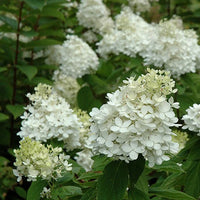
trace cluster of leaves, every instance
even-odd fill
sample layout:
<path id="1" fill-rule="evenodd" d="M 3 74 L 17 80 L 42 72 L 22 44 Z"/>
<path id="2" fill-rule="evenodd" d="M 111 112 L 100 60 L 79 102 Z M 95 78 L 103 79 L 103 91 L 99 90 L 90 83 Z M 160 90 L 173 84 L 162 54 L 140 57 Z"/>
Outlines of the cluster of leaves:
<path id="1" fill-rule="evenodd" d="M 16 183 L 16 179 L 12 173 L 12 164 L 14 160 L 12 150 L 18 147 L 18 143 L 19 139 L 16 135 L 20 128 L 20 121 L 19 116 L 24 112 L 23 107 L 28 103 L 25 94 L 32 91 L 34 87 L 39 83 L 43 83 L 52 84 L 52 72 L 58 67 L 44 64 L 45 57 L 35 59 L 34 55 L 51 45 L 62 44 L 65 38 L 67 28 L 73 29 L 75 34 L 80 36 L 86 31 L 85 28 L 79 25 L 75 14 L 76 8 L 69 9 L 64 6 L 65 0 L 26 0 L 22 1 L 14 0 L 1 0 L 0 9 L 0 20 L 4 23 L 0 28 L 0 123 L 1 127 L 0 136 L 0 153 L 3 157 L 0 157 L 0 198 L 5 199 L 16 199 L 39 200 L 41 191 L 48 183 L 41 180 L 32 183 L 31 185 L 24 180 L 19 184 Z M 73 172 L 67 173 L 53 184 L 52 197 L 53 200 L 67 199 L 71 200 L 75 199 L 88 200 L 119 200 L 123 199 L 160 200 L 172 199 L 179 200 L 194 200 L 199 198 L 200 194 L 200 179 L 199 175 L 200 165 L 200 153 L 199 151 L 200 139 L 191 132 L 190 135 L 191 138 L 184 149 L 173 159 L 151 169 L 146 166 L 143 158 L 141 157 L 136 161 L 127 164 L 121 161 L 114 161 L 101 155 L 94 157 L 93 171 L 86 173 L 75 161 L 71 160 L 73 164 Z M 94 107 L 99 107 L 106 102 L 106 93 L 114 91 L 127 77 L 133 76 L 137 77 L 145 72 L 145 68 L 140 57 L 132 58 L 122 55 L 114 56 L 111 55 L 108 60 L 100 60 L 100 66 L 95 74 L 87 75 L 78 80 L 82 86 L 78 93 L 77 98 L 78 104 L 80 108 L 89 112 Z M 199 34 L 199 28 L 200 6 L 197 0 L 177 0 L 173 1 L 167 0 L 160 0 L 160 4 L 156 3 L 150 13 L 144 15 L 148 21 L 159 21 L 161 18 L 170 17 L 174 14 L 180 15 L 183 19 L 186 27 L 195 28 Z M 194 103 L 200 103 L 200 74 L 186 74 L 176 81 L 178 92 L 175 98 L 180 104 L 180 109 L 177 115 L 180 119 L 184 115 L 187 108 Z M 111 10 L 112 14 L 114 15 L 120 12 L 122 4 L 127 4 L 126 0 L 106 0 L 105 2 Z M 29 39 L 26 43 L 18 39 L 21 35 Z M 27 58 L 22 57 L 24 52 L 29 52 L 30 56 Z M 14 38 L 7 35 L 14 34 Z M 176 164 L 180 162 L 180 166 Z"/>

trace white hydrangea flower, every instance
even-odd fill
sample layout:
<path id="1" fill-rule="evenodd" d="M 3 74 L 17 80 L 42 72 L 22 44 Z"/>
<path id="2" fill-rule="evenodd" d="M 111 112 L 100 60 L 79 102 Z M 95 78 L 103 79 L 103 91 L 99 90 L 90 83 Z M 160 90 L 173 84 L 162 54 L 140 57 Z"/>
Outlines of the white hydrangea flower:
<path id="1" fill-rule="evenodd" d="M 200 136 L 200 104 L 193 104 L 193 106 L 191 106 L 186 110 L 187 112 L 187 114 L 183 116 L 182 120 L 183 119 L 185 123 L 185 125 L 183 127 L 183 129 L 190 129 L 188 130 L 193 131 L 199 133 L 196 135 Z"/>
<path id="2" fill-rule="evenodd" d="M 72 149 L 77 148 L 81 145 L 79 141 L 80 137 L 80 129 L 82 126 L 77 117 L 77 116 L 71 108 L 70 110 L 70 105 L 66 102 L 64 98 L 60 97 L 57 93 L 53 93 L 51 86 L 43 84 L 39 84 L 35 89 L 35 94 L 28 94 L 27 96 L 32 103 L 25 108 L 26 110 L 24 114 L 21 118 L 23 119 L 22 124 L 21 131 L 17 133 L 21 138 L 26 137 L 34 138 L 36 140 L 42 141 L 46 142 L 47 140 L 52 138 L 56 138 L 60 141 L 64 141 L 66 143 L 67 149 Z"/>
<path id="3" fill-rule="evenodd" d="M 70 109 L 70 105 L 66 102 L 64 98 L 60 96 L 53 90 L 51 86 L 44 84 L 39 84 L 35 89 L 35 93 L 27 95 L 32 104 L 28 105 L 24 114 L 21 118 L 23 119 L 22 124 L 21 131 L 16 134 L 23 138 L 27 136 L 36 140 L 42 141 L 46 142 L 47 140 L 52 138 L 56 138 L 60 141 L 63 141 L 67 150 L 90 148 L 90 144 L 88 140 L 89 136 L 91 136 L 90 127 L 91 123 L 90 120 L 90 116 L 86 112 L 79 109 L 74 110 Z"/>
<path id="4" fill-rule="evenodd" d="M 178 78 L 183 74 L 191 72 L 195 72 L 196 68 L 200 68 L 200 45 L 199 47 L 196 33 L 192 30 L 184 30 L 182 25 L 182 21 L 179 17 L 175 17 L 168 21 L 162 21 L 158 24 L 148 24 L 144 19 L 137 15 L 133 13 L 129 7 L 124 7 L 120 14 L 116 16 L 115 24 L 115 28 L 111 31 L 103 36 L 103 38 L 98 44 L 98 49 L 97 51 L 102 57 L 107 58 L 107 55 L 111 53 L 118 55 L 120 52 L 131 57 L 135 57 L 138 54 L 144 58 L 144 65 L 153 65 L 157 67 L 163 67 L 167 70 L 170 71 L 173 76 Z"/>
<path id="5" fill-rule="evenodd" d="M 144 21 L 144 19 L 137 15 L 133 13 L 130 7 L 124 7 L 119 15 L 116 16 L 115 27 L 115 29 L 114 29 L 107 34 L 105 34 L 103 38 L 98 44 L 98 52 L 101 56 L 106 58 L 108 54 L 112 53 L 117 55 L 120 53 L 122 53 L 131 57 L 135 57 L 137 53 L 138 53 L 147 47 L 151 44 L 152 38 L 154 38 L 154 29 L 152 25 Z"/>
<path id="6" fill-rule="evenodd" d="M 132 7 L 134 10 L 135 11 L 140 13 L 141 12 L 149 11 L 151 7 L 151 2 L 155 1 L 159 1 L 157 0 L 128 0 L 130 7 Z"/>
<path id="7" fill-rule="evenodd" d="M 17 38 L 17 34 L 13 32 L 0 32 L 0 40 L 2 37 L 6 37 L 9 38 L 13 40 L 16 40 Z M 34 38 L 32 37 L 28 37 L 21 34 L 19 36 L 19 41 L 24 43 L 28 43 L 29 42 Z M 15 15 L 11 14 L 12 13 L 2 12 L 4 13 L 0 13 L 7 17 L 11 19 L 16 21 L 17 22 L 18 20 Z M 0 26 L 4 25 L 5 24 L 4 22 L 0 20 Z M 22 27 L 22 24 L 20 24 L 20 27 Z"/>
<path id="8" fill-rule="evenodd" d="M 1 32 L 0 35 L 0 40 L 2 37 L 6 37 L 9 38 L 13 40 L 17 40 L 17 34 L 16 33 L 8 32 Z M 33 38 L 29 37 L 23 35 L 19 35 L 19 41 L 25 43 L 27 43 L 31 41 L 32 39 Z"/>
<path id="9" fill-rule="evenodd" d="M 177 91 L 173 89 L 175 82 L 170 77 L 168 72 L 148 69 L 148 73 L 140 77 L 136 80 L 132 77 L 123 83 L 127 84 L 120 88 L 115 92 L 111 94 L 108 94 L 108 102 L 101 107 L 100 109 L 94 108 L 90 114 L 92 119 L 91 132 L 96 134 L 90 137 L 94 152 L 104 154 L 108 156 L 128 162 L 132 160 L 136 160 L 139 154 L 142 154 L 146 160 L 148 160 L 150 166 L 157 164 L 161 164 L 163 160 L 169 160 L 168 153 L 178 153 L 178 143 L 172 142 L 172 135 L 176 135 L 172 132 L 171 127 L 178 126 L 177 122 L 178 120 L 175 116 L 173 109 L 179 107 L 178 103 L 173 103 L 173 98 L 167 99 L 166 95 L 168 95 Z"/>
<path id="10" fill-rule="evenodd" d="M 70 9 L 75 8 L 79 7 L 78 6 L 78 2 L 76 1 L 66 0 L 66 3 L 63 3 L 62 5 L 70 10 Z"/>
<path id="11" fill-rule="evenodd" d="M 74 30 L 70 28 L 68 28 L 64 31 L 68 34 L 74 34 Z"/>
<path id="12" fill-rule="evenodd" d="M 84 149 L 84 150 L 77 153 L 76 152 L 77 156 L 76 155 L 75 159 L 79 165 L 83 167 L 84 168 L 86 172 L 91 171 L 92 167 L 92 166 L 94 162 L 91 157 L 93 156 L 93 152 L 92 154 L 91 150 L 87 149 Z"/>
<path id="13" fill-rule="evenodd" d="M 13 164 L 18 168 L 13 170 L 14 174 L 18 177 L 18 181 L 20 181 L 22 177 L 23 176 L 27 177 L 28 182 L 29 181 L 35 181 L 39 177 L 45 180 L 58 179 L 56 178 L 62 177 L 62 173 L 65 171 L 69 171 L 72 170 L 71 164 L 68 163 L 69 156 L 64 155 L 62 152 L 62 148 L 57 148 L 59 147 L 53 148 L 50 144 L 46 147 L 38 141 L 34 141 L 27 137 L 20 141 L 20 148 L 14 151 L 16 158 L 16 162 Z"/>
<path id="14" fill-rule="evenodd" d="M 156 40 L 152 40 L 152 44 L 142 51 L 141 50 L 140 55 L 144 58 L 144 62 L 147 66 L 152 64 L 155 66 L 160 67 L 164 66 L 165 69 L 170 71 L 174 77 L 178 77 L 183 74 L 191 72 L 195 72 L 197 66 L 197 60 L 199 56 L 199 47 L 196 33 L 192 30 L 184 30 L 181 26 L 180 18 L 174 18 L 168 21 L 162 21 L 157 25 L 154 26 L 155 32 L 153 34 L 157 36 Z"/>
<path id="15" fill-rule="evenodd" d="M 110 16 L 110 12 L 103 3 L 102 0 L 81 0 L 81 2 L 79 5 L 77 15 L 78 20 L 80 25 L 82 25 L 87 28 L 91 28 L 95 31 L 100 33 L 101 34 L 107 33 L 108 32 L 113 28 L 114 24 L 112 19 Z"/>
<path id="16" fill-rule="evenodd" d="M 60 63 L 63 59 L 63 50 L 64 50 L 62 46 L 60 45 L 52 45 L 54 46 L 49 46 L 45 51 L 45 53 L 44 53 L 47 58 L 45 59 L 45 63 L 49 65 L 59 65 Z"/>
<path id="17" fill-rule="evenodd" d="M 118 55 L 121 53 L 133 57 L 135 57 L 137 53 L 136 47 L 137 48 L 135 44 L 134 45 L 132 41 L 135 39 L 132 36 L 116 29 L 114 30 L 113 30 L 108 34 L 104 35 L 103 39 L 97 44 L 98 46 L 97 52 L 104 58 L 107 58 L 109 54 L 114 53 L 112 54 Z"/>
<path id="18" fill-rule="evenodd" d="M 44 52 L 42 49 L 41 51 L 35 52 L 33 52 L 33 59 L 35 60 L 39 58 L 44 57 Z M 23 51 L 23 58 L 31 58 L 32 56 L 32 52 L 30 51 Z"/>
<path id="19" fill-rule="evenodd" d="M 99 63 L 98 57 L 97 56 L 90 46 L 81 39 L 74 35 L 68 35 L 66 40 L 62 45 L 58 45 L 53 47 L 51 47 L 46 51 L 47 59 L 44 61 L 48 64 L 52 64 L 60 66 L 60 72 L 65 75 L 74 78 L 79 78 L 86 74 L 88 74 L 96 70 L 97 70 Z"/>
<path id="20" fill-rule="evenodd" d="M 83 40 L 89 43 L 92 43 L 97 41 L 98 39 L 96 35 L 93 31 L 89 30 L 85 32 L 82 34 L 82 36 Z"/>
<path id="21" fill-rule="evenodd" d="M 75 79 L 71 77 L 67 76 L 59 71 L 60 70 L 56 70 L 55 72 L 54 70 L 53 78 L 54 82 L 53 86 L 53 90 L 66 100 L 73 108 L 76 104 L 77 100 L 76 101 L 77 94 L 80 88 L 80 86 L 76 80 L 77 79 Z"/>

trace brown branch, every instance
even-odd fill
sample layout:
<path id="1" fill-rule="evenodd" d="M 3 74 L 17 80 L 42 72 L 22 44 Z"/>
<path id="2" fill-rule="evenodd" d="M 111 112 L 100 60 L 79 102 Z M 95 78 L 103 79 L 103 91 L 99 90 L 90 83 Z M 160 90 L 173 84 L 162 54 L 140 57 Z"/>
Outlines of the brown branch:
<path id="1" fill-rule="evenodd" d="M 20 25 L 22 17 L 22 11 L 24 2 L 22 1 L 20 4 L 19 15 L 18 22 L 17 33 L 16 46 L 15 55 L 14 68 L 13 83 L 13 90 L 12 101 L 12 105 L 16 104 L 15 103 L 16 97 L 16 90 L 17 74 L 17 66 L 18 62 L 19 48 L 19 43 L 20 29 Z"/>
<path id="2" fill-rule="evenodd" d="M 16 101 L 16 97 L 17 83 L 17 67 L 18 61 L 19 49 L 19 45 L 20 29 L 20 25 L 22 17 L 22 11 L 24 2 L 22 2 L 24 1 L 20 2 L 19 15 L 18 19 L 17 32 L 16 44 L 15 57 L 13 69 L 13 88 L 12 99 L 11 104 L 14 105 L 15 105 Z M 10 145 L 12 148 L 14 141 L 14 118 L 12 115 L 11 120 L 11 134 Z"/>

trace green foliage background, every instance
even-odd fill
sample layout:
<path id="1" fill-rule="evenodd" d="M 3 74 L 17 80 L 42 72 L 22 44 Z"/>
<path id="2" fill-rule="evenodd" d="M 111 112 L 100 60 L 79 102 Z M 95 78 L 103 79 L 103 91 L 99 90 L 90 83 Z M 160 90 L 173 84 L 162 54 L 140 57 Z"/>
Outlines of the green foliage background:
<path id="1" fill-rule="evenodd" d="M 70 28 L 74 30 L 74 34 L 80 36 L 87 30 L 79 25 L 76 16 L 76 7 L 69 10 L 62 4 L 67 2 L 64 0 L 1 0 L 0 5 L 0 20 L 4 22 L 4 25 L 0 26 L 0 35 L 6 33 L 11 33 L 15 34 L 16 39 L 11 39 L 5 35 L 0 38 L 0 127 L 0 199 L 16 199 L 39 200 L 42 188 L 48 184 L 44 181 L 40 180 L 31 184 L 25 181 L 17 183 L 16 179 L 12 173 L 12 167 L 15 159 L 13 155 L 13 149 L 18 148 L 19 139 L 16 135 L 20 128 L 21 121 L 19 117 L 23 112 L 23 107 L 28 104 L 26 94 L 33 91 L 34 86 L 40 83 L 52 84 L 52 73 L 58 67 L 44 64 L 44 58 L 34 59 L 34 53 L 38 52 L 51 45 L 61 44 L 65 39 L 66 33 L 66 29 Z M 169 199 L 182 200 L 190 200 L 199 199 L 200 193 L 200 139 L 194 133 L 190 132 L 190 139 L 185 148 L 173 159 L 151 169 L 144 165 L 142 158 L 135 163 L 130 165 L 101 156 L 95 156 L 94 159 L 93 171 L 86 173 L 75 161 L 71 160 L 73 164 L 73 169 L 72 173 L 68 173 L 56 182 L 52 194 L 52 199 L 87 200 L 115 200 L 126 199 L 130 200 L 134 199 L 139 200 L 165 200 Z M 146 68 L 142 64 L 142 60 L 139 56 L 133 59 L 123 55 L 115 56 L 111 55 L 107 61 L 101 59 L 97 73 L 90 75 L 86 75 L 78 80 L 82 86 L 77 96 L 78 106 L 82 109 L 88 112 L 94 107 L 99 107 L 106 102 L 106 93 L 114 91 L 122 82 L 126 78 L 132 76 L 138 76 L 145 72 Z M 149 22 L 157 22 L 161 19 L 170 17 L 175 14 L 181 16 L 184 22 L 185 28 L 194 28 L 200 35 L 200 2 L 197 0 L 160 0 L 160 3 L 155 3 L 150 13 L 146 13 L 142 16 Z M 195 74 L 186 74 L 176 81 L 176 85 L 178 89 L 175 99 L 180 102 L 180 109 L 177 115 L 180 119 L 188 107 L 194 103 L 200 103 L 200 75 L 199 72 Z M 105 0 L 104 3 L 111 9 L 112 17 L 120 12 L 122 4 L 127 4 L 126 0 Z M 26 43 L 18 40 L 21 35 L 30 38 L 30 41 Z M 32 54 L 30 58 L 23 58 L 23 52 L 28 51 Z M 16 20 L 9 16 L 15 15 Z M 126 189 L 127 185 L 130 186 L 128 192 Z M 110 185 L 109 179 L 111 179 L 112 187 Z M 175 163 L 181 163 L 180 167 Z M 91 46 L 95 49 L 95 45 Z M 113 175 L 116 179 L 112 179 Z"/>

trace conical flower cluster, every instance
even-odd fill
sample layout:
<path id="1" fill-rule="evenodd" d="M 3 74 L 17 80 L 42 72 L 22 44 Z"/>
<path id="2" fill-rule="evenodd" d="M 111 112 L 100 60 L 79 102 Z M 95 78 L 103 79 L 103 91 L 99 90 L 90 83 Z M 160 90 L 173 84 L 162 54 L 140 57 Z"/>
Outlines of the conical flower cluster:
<path id="1" fill-rule="evenodd" d="M 68 149 L 73 149 L 80 146 L 79 138 L 80 140 L 80 134 L 81 122 L 79 122 L 78 117 L 70 107 L 70 105 L 66 102 L 64 98 L 60 97 L 56 92 L 52 92 L 52 87 L 48 85 L 43 84 L 39 84 L 35 89 L 35 94 L 28 94 L 27 96 L 32 103 L 27 106 L 24 114 L 21 118 L 23 119 L 22 124 L 21 131 L 17 133 L 21 138 L 28 137 L 32 138 L 36 140 L 45 142 L 49 139 L 56 138 L 60 141 L 64 141 Z"/>
<path id="2" fill-rule="evenodd" d="M 148 74 L 140 76 L 137 80 L 132 77 L 125 81 L 124 80 L 125 85 L 112 94 L 108 94 L 108 102 L 99 108 L 101 109 L 94 108 L 90 114 L 92 119 L 91 132 L 96 133 L 90 139 L 95 153 L 99 153 L 107 155 L 109 157 L 114 157 L 117 159 L 124 160 L 127 162 L 137 159 L 139 154 L 142 154 L 149 163 L 149 166 L 163 163 L 161 162 L 170 158 L 166 155 L 169 153 L 177 153 L 179 144 L 172 141 L 172 135 L 176 135 L 172 132 L 171 127 L 179 126 L 176 124 L 178 120 L 172 108 L 177 108 L 179 107 L 178 103 L 174 103 L 173 98 L 168 99 L 167 96 L 177 91 L 173 89 L 175 82 L 170 77 L 169 73 L 165 71 L 148 69 Z"/>
<path id="3" fill-rule="evenodd" d="M 45 180 L 57 179 L 58 178 L 62 176 L 62 172 L 66 171 L 70 171 L 72 169 L 71 164 L 68 163 L 69 156 L 64 155 L 62 152 L 62 148 L 57 148 L 59 147 L 53 148 L 50 144 L 46 147 L 38 141 L 34 141 L 27 137 L 20 141 L 20 148 L 14 151 L 16 158 L 16 162 L 13 164 L 18 168 L 13 170 L 14 174 L 18 177 L 18 181 L 20 181 L 22 177 L 23 176 L 27 177 L 29 182 L 30 181 L 36 181 L 36 179 L 40 177 L 41 178 Z"/>

